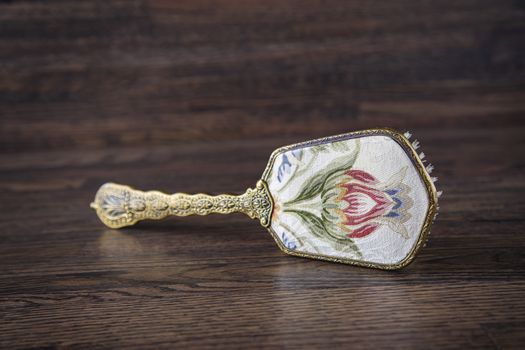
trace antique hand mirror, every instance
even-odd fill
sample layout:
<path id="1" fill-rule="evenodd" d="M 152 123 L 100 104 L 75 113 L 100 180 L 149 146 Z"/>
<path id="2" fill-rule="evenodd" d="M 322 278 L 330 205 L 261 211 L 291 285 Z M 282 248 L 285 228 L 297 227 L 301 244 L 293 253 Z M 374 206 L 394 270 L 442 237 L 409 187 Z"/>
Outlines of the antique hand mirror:
<path id="1" fill-rule="evenodd" d="M 409 142 L 410 133 L 401 134 L 389 129 L 373 129 L 334 136 L 283 147 L 274 151 L 256 187 L 240 195 L 217 195 L 176 193 L 169 195 L 156 191 L 142 192 L 123 185 L 107 183 L 100 188 L 92 205 L 102 222 L 111 228 L 121 228 L 145 219 L 159 219 L 169 216 L 207 215 L 213 213 L 227 214 L 240 211 L 257 220 L 268 229 L 281 250 L 292 255 L 383 269 L 399 269 L 409 264 L 425 242 L 437 210 L 438 193 L 434 184 L 435 178 L 430 177 L 431 165 L 424 165 L 424 154 L 415 152 L 419 146 L 417 141 Z"/>

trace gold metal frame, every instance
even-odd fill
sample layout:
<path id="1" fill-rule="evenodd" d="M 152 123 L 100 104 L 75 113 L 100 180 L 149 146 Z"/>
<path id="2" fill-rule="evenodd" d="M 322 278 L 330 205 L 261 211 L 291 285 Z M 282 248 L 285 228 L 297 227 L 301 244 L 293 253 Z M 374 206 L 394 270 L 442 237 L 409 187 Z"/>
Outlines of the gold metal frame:
<path id="1" fill-rule="evenodd" d="M 120 228 L 133 225 L 139 221 L 147 219 L 159 220 L 169 216 L 208 215 L 213 213 L 222 214 L 227 214 L 235 212 L 241 212 L 253 219 L 259 219 L 262 226 L 269 227 L 271 215 L 273 210 L 273 200 L 264 181 L 258 181 L 254 190 L 250 188 L 240 195 L 221 194 L 215 196 L 201 193 L 192 195 L 184 193 L 167 194 L 157 191 L 151 191 L 145 192 L 134 189 L 128 186 L 111 183 L 106 183 L 99 189 L 91 206 L 96 212 L 101 221 L 110 228 Z"/>
<path id="2" fill-rule="evenodd" d="M 412 262 L 419 251 L 427 240 L 430 228 L 437 212 L 437 206 L 438 198 L 436 189 L 432 180 L 416 151 L 408 139 L 402 134 L 390 128 L 377 128 L 347 133 L 308 141 L 294 144 L 278 148 L 271 154 L 270 159 L 262 175 L 262 181 L 267 182 L 276 159 L 282 153 L 296 149 L 332 142 L 367 136 L 372 136 L 381 135 L 390 137 L 402 147 L 410 158 L 418 171 L 424 184 L 428 194 L 429 204 L 424 222 L 418 239 L 407 256 L 400 262 L 393 264 L 385 264 L 375 263 L 352 259 L 339 258 L 318 254 L 298 252 L 290 249 L 283 245 L 276 232 L 269 226 L 268 229 L 280 249 L 285 253 L 291 255 L 347 264 L 358 266 L 388 270 L 393 270 L 403 268 Z"/>

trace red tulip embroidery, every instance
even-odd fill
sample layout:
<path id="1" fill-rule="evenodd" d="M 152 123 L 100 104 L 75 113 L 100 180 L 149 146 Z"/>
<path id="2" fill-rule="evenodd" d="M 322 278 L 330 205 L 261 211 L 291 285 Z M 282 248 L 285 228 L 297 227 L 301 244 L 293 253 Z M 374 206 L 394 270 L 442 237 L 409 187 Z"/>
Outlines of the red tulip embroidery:
<path id="1" fill-rule="evenodd" d="M 391 229 L 408 239 L 408 231 L 403 224 L 411 218 L 408 211 L 414 203 L 409 196 L 410 188 L 402 182 L 406 172 L 406 166 L 384 183 L 382 183 L 369 173 L 361 170 L 350 169 L 337 181 L 334 190 L 327 190 L 322 198 L 324 207 L 328 207 L 328 214 L 326 218 L 345 232 L 347 237 L 356 239 L 365 237 L 373 233 L 383 225 L 388 225 Z"/>

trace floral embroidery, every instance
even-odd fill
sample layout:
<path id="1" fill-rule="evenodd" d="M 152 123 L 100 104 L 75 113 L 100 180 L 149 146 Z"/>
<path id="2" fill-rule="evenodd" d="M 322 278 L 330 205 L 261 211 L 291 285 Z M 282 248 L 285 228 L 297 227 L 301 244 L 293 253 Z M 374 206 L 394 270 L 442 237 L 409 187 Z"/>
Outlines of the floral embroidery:
<path id="1" fill-rule="evenodd" d="M 403 181 L 408 167 L 404 167 L 387 181 L 382 182 L 373 175 L 366 171 L 354 168 L 354 164 L 359 154 L 360 142 L 356 140 L 353 148 L 341 149 L 341 144 L 336 142 L 331 145 L 320 145 L 311 147 L 312 155 L 316 157 L 322 152 L 330 151 L 329 147 L 336 151 L 344 151 L 343 155 L 327 164 L 323 172 L 314 174 L 305 182 L 293 199 L 283 203 L 276 203 L 276 210 L 273 215 L 277 217 L 286 213 L 293 215 L 305 224 L 312 235 L 325 242 L 330 242 L 331 248 L 341 252 L 347 252 L 359 258 L 363 257 L 355 241 L 376 233 L 381 226 L 385 225 L 406 239 L 410 238 L 404 224 L 411 218 L 409 211 L 413 205 L 413 201 L 409 195 L 411 190 Z M 287 155 L 283 154 L 281 164 L 278 169 L 277 177 L 279 182 L 283 181 L 284 174 L 290 174 L 292 165 Z M 281 238 L 284 245 L 288 247 L 291 242 L 282 232 Z M 291 249 L 296 249 L 297 245 L 294 241 Z"/>
<path id="2" fill-rule="evenodd" d="M 279 182 L 282 182 L 283 178 L 286 173 L 290 173 L 291 165 L 291 164 L 286 154 L 285 153 L 282 157 L 281 165 L 279 166 L 278 171 L 277 178 Z"/>
<path id="3" fill-rule="evenodd" d="M 287 237 L 283 231 L 281 234 L 281 238 L 284 245 L 289 249 L 293 250 L 297 248 L 297 246 L 295 242 Z"/>
<path id="4" fill-rule="evenodd" d="M 360 238 L 368 236 L 385 223 L 393 230 L 408 239 L 408 232 L 403 224 L 411 218 L 409 210 L 412 206 L 413 202 L 408 195 L 410 188 L 401 182 L 406 172 L 406 166 L 383 185 L 376 178 L 367 172 L 360 170 L 348 170 L 336 185 L 334 191 L 327 191 L 323 197 L 323 206 L 330 208 L 331 218 L 338 218 L 332 222 L 347 234 L 348 238 Z"/>
<path id="5" fill-rule="evenodd" d="M 278 182 L 282 182 L 286 174 L 290 174 L 292 170 L 293 163 L 295 163 L 301 159 L 302 154 L 302 150 L 298 149 L 300 150 L 294 150 L 290 153 L 293 158 L 291 162 L 290 158 L 285 154 L 283 154 L 282 158 L 281 163 L 278 169 L 277 176 Z"/>

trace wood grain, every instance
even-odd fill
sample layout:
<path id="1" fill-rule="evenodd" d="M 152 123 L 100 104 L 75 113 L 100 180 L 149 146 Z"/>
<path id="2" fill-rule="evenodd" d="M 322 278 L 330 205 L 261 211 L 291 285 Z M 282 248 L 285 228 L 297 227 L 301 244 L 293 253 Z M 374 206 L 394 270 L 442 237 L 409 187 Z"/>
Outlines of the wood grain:
<path id="1" fill-rule="evenodd" d="M 0 1 L 0 348 L 431 348 L 521 348 L 525 340 L 525 171 L 525 7 L 518 1 L 467 0 L 463 1 L 235 1 L 51 1 Z M 429 243 L 412 265 L 401 271 L 385 272 L 282 255 L 266 230 L 242 215 L 176 218 L 117 231 L 104 228 L 88 206 L 98 186 L 109 180 L 169 192 L 242 192 L 258 180 L 273 148 L 317 137 L 381 125 L 411 131 L 419 138 L 445 193 Z"/>

